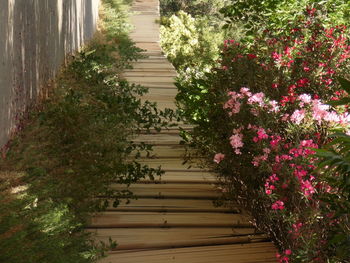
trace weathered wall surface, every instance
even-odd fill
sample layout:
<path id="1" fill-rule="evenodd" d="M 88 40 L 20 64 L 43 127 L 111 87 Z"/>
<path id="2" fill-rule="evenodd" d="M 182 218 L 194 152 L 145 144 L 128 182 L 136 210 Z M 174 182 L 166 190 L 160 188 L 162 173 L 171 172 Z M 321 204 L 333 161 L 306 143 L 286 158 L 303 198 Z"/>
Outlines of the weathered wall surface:
<path id="1" fill-rule="evenodd" d="M 59 67 L 63 62 L 66 54 L 74 51 L 86 41 L 91 38 L 95 30 L 98 17 L 99 0 L 0 0 L 0 148 L 4 145 L 15 128 L 17 119 L 26 107 L 35 101 L 48 81 L 53 78 Z"/>

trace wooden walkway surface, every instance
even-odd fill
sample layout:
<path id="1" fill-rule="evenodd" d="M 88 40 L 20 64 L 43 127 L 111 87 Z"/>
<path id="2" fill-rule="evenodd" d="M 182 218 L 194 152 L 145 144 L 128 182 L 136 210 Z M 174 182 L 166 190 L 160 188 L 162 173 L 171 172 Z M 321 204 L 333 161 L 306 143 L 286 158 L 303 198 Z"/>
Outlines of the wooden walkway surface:
<path id="1" fill-rule="evenodd" d="M 144 181 L 132 186 L 131 190 L 138 196 L 138 200 L 132 200 L 129 204 L 123 203 L 116 208 L 112 208 L 94 217 L 89 230 L 95 233 L 97 239 L 107 241 L 110 237 L 118 243 L 117 248 L 109 253 L 109 256 L 100 263 L 164 263 L 169 262 L 180 263 L 211 263 L 215 262 L 226 263 L 263 263 L 276 262 L 274 248 L 264 235 L 257 233 L 250 222 L 249 218 L 241 214 L 239 208 L 214 207 L 213 202 L 220 194 L 215 188 L 215 177 L 207 171 L 196 168 L 189 169 L 181 163 L 184 149 L 179 143 L 178 129 L 173 129 L 152 135 L 140 135 L 137 140 L 155 144 L 156 158 L 142 160 L 155 167 L 161 165 L 166 172 L 162 177 L 152 181 Z M 159 26 L 156 22 L 159 17 L 159 0 L 135 0 L 132 9 L 137 12 L 130 18 L 135 27 L 131 36 L 138 46 L 146 50 L 148 57 L 135 63 L 133 69 L 125 72 L 124 76 L 127 80 L 150 88 L 150 93 L 144 98 L 157 102 L 160 108 L 175 108 L 174 100 L 177 90 L 173 83 L 176 73 L 173 67 L 162 54 L 159 44 Z"/>

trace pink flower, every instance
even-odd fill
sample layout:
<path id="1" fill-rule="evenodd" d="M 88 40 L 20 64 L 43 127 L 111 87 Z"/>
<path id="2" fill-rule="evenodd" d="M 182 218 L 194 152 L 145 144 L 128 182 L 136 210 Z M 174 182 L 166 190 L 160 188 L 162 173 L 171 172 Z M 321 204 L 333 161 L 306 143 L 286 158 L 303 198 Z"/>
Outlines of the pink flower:
<path id="1" fill-rule="evenodd" d="M 230 138 L 230 143 L 232 147 L 235 151 L 236 154 L 241 154 L 241 152 L 239 148 L 243 147 L 244 143 L 242 141 L 243 135 L 241 134 L 233 134 Z"/>
<path id="2" fill-rule="evenodd" d="M 295 110 L 293 114 L 292 114 L 290 118 L 292 122 L 297 123 L 295 124 L 300 124 L 303 119 L 304 119 L 305 115 L 305 110 L 303 109 L 301 110 Z"/>
<path id="3" fill-rule="evenodd" d="M 274 112 L 278 112 L 279 110 L 278 102 L 274 100 L 271 100 L 269 103 L 269 104 L 271 107 L 271 111 Z"/>
<path id="4" fill-rule="evenodd" d="M 214 157 L 214 162 L 218 164 L 225 158 L 225 155 L 221 153 L 217 153 Z"/>
<path id="5" fill-rule="evenodd" d="M 303 181 L 302 179 L 301 184 L 301 188 L 304 194 L 304 195 L 308 197 L 313 195 L 315 192 L 315 188 L 314 188 L 309 180 Z"/>
<path id="6" fill-rule="evenodd" d="M 328 112 L 327 111 L 329 108 L 329 106 L 321 103 L 319 100 L 316 99 L 312 101 L 313 107 L 312 105 L 313 115 L 313 119 L 319 122 L 320 123 L 324 118 Z"/>
<path id="7" fill-rule="evenodd" d="M 258 57 L 254 54 L 247 54 L 247 57 L 250 59 L 254 59 Z"/>
<path id="8" fill-rule="evenodd" d="M 261 106 L 265 105 L 264 104 L 263 99 L 264 101 L 265 94 L 261 92 L 259 93 L 253 94 L 248 100 L 248 104 L 258 103 Z"/>
<path id="9" fill-rule="evenodd" d="M 293 174 L 300 180 L 308 174 L 306 170 L 302 169 L 297 169 L 295 170 L 294 170 Z"/>
<path id="10" fill-rule="evenodd" d="M 283 121 L 287 121 L 289 117 L 289 114 L 286 113 L 286 115 L 285 113 L 281 119 Z"/>
<path id="11" fill-rule="evenodd" d="M 290 249 L 286 249 L 288 250 L 285 250 L 284 254 L 285 252 L 285 255 L 291 255 L 292 254 L 292 250 Z"/>
<path id="12" fill-rule="evenodd" d="M 240 102 L 235 102 L 232 108 L 231 115 L 234 114 L 236 114 L 240 112 L 241 104 Z"/>
<path id="13" fill-rule="evenodd" d="M 307 78 L 304 78 L 300 79 L 297 81 L 298 87 L 303 87 L 309 83 L 309 80 Z"/>
<path id="14" fill-rule="evenodd" d="M 300 143 L 301 146 L 304 147 L 308 147 L 317 148 L 317 145 L 313 143 L 313 140 L 302 140 Z"/>
<path id="15" fill-rule="evenodd" d="M 346 113 L 345 113 L 339 116 L 339 124 L 349 124 L 350 122 L 350 114 Z"/>
<path id="16" fill-rule="evenodd" d="M 324 120 L 330 122 L 334 122 L 338 123 L 340 120 L 340 116 L 339 118 L 338 114 L 334 111 L 330 112 L 327 112 L 324 117 Z"/>
<path id="17" fill-rule="evenodd" d="M 240 90 L 240 92 L 241 94 L 246 96 L 249 97 L 253 94 L 251 93 L 249 88 L 245 87 L 242 87 Z"/>
<path id="18" fill-rule="evenodd" d="M 257 133 L 259 140 L 268 139 L 269 137 L 266 133 L 266 132 L 263 128 L 259 128 L 257 132 Z"/>
<path id="19" fill-rule="evenodd" d="M 264 148 L 263 151 L 264 153 L 268 154 L 272 151 L 268 148 Z"/>
<path id="20" fill-rule="evenodd" d="M 272 203 L 271 207 L 274 211 L 275 210 L 282 210 L 286 207 L 284 207 L 284 202 L 280 200 L 276 201 L 273 205 Z"/>
<path id="21" fill-rule="evenodd" d="M 281 140 L 281 137 L 279 136 L 272 136 L 270 143 L 271 147 L 275 148 L 275 146 L 276 148 Z"/>
<path id="22" fill-rule="evenodd" d="M 273 90 L 274 89 L 278 88 L 279 84 L 277 83 L 273 83 L 272 86 Z"/>
<path id="23" fill-rule="evenodd" d="M 276 61 L 280 61 L 282 57 L 282 54 L 276 53 L 278 52 L 273 52 L 272 54 L 272 58 Z"/>
<path id="24" fill-rule="evenodd" d="M 284 183 L 281 185 L 282 190 L 283 189 L 287 189 L 288 188 L 288 184 Z"/>
<path id="25" fill-rule="evenodd" d="M 275 174 L 274 174 L 270 176 L 269 179 L 272 183 L 273 182 L 279 181 L 279 177 Z"/>
<path id="26" fill-rule="evenodd" d="M 306 94 L 300 94 L 302 95 L 298 95 L 300 96 L 298 97 L 300 101 L 304 102 L 304 103 L 308 104 L 310 103 L 312 99 L 310 95 Z"/>

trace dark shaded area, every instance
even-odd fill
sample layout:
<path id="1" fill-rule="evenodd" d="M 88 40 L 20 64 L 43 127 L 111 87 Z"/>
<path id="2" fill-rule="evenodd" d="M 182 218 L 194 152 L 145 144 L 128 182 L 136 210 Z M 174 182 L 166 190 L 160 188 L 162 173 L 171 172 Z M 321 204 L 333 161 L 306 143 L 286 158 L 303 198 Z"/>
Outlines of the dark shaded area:
<path id="1" fill-rule="evenodd" d="M 64 61 L 65 56 L 80 47 L 84 42 L 92 37 L 96 27 L 99 0 L 0 0 L 0 126 L 0 146 L 4 145 L 8 139 L 10 134 L 16 131 L 20 126 L 18 122 L 27 108 L 39 98 L 46 96 L 49 81 L 54 77 L 57 70 Z"/>

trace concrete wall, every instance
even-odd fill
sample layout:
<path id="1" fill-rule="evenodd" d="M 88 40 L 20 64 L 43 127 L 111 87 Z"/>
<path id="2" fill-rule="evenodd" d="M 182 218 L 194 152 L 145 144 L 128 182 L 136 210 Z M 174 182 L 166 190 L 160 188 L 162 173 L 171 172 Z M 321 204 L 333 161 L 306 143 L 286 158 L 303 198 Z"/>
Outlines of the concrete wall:
<path id="1" fill-rule="evenodd" d="M 34 102 L 42 92 L 43 88 L 54 76 L 57 70 L 63 62 L 66 54 L 75 50 L 87 40 L 91 38 L 96 28 L 98 13 L 99 0 L 0 0 L 0 148 L 4 145 L 15 128 L 18 120 L 27 106 Z"/>

